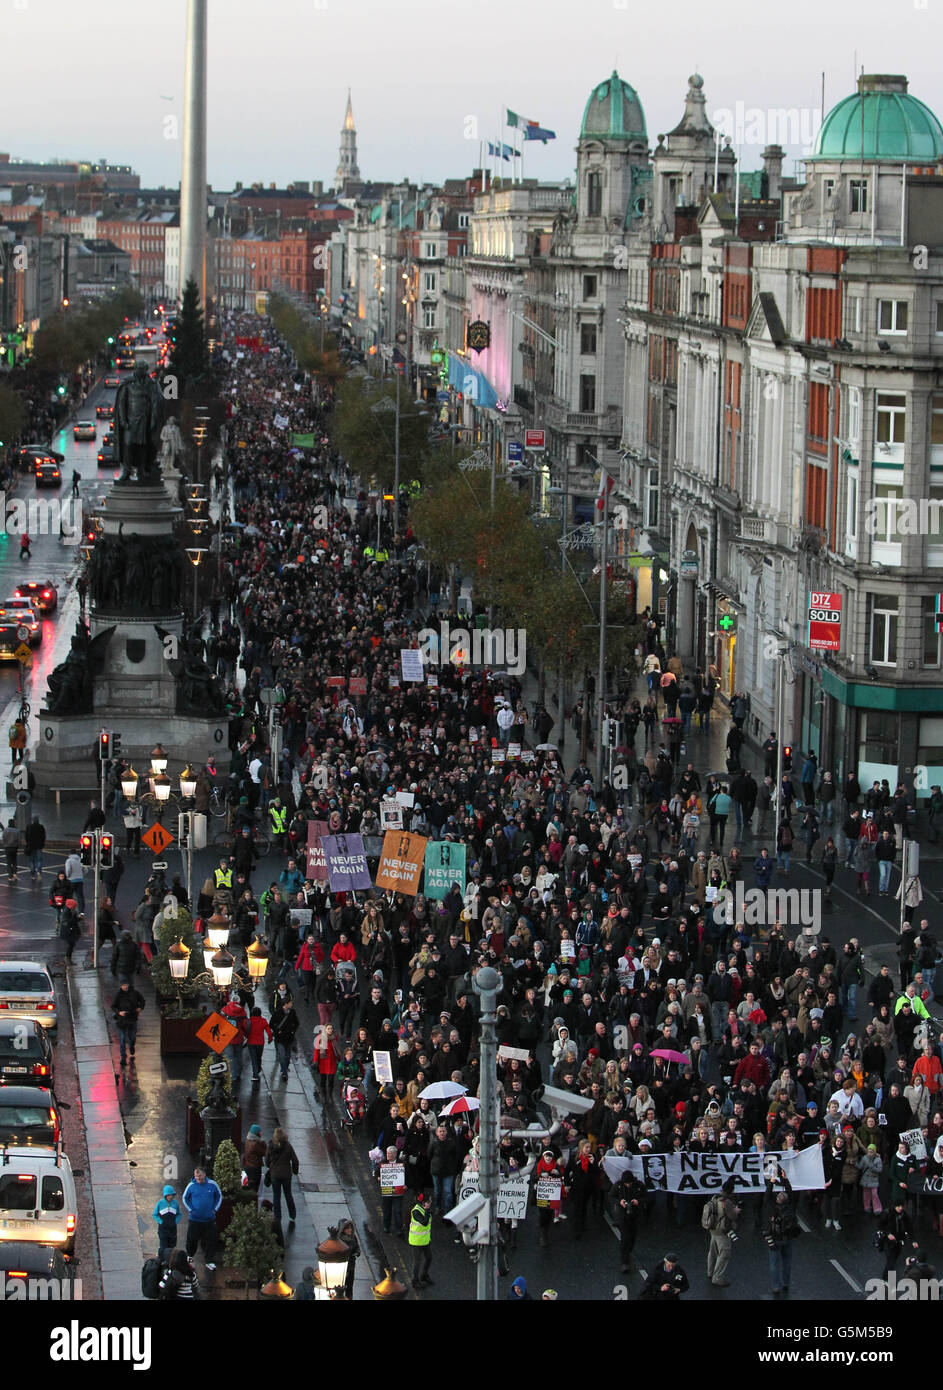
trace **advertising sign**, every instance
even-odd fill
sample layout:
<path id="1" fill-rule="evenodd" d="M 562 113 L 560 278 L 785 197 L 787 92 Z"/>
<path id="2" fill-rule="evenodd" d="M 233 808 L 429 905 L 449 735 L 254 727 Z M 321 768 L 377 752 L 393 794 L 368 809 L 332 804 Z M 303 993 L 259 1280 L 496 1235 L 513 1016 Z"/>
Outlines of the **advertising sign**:
<path id="1" fill-rule="evenodd" d="M 808 623 L 808 646 L 811 650 L 826 651 L 840 651 L 842 604 L 841 593 L 811 591 L 809 598 Z"/>

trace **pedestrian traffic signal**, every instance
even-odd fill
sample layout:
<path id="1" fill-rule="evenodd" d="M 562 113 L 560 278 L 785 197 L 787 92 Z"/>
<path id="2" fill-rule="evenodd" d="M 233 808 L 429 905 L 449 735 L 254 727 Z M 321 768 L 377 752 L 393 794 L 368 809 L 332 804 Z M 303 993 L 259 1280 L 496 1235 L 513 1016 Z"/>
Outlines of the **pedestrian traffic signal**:
<path id="1" fill-rule="evenodd" d="M 114 837 L 111 833 L 103 832 L 100 838 L 100 868 L 105 869 L 112 868 L 114 864 Z"/>
<path id="2" fill-rule="evenodd" d="M 101 730 L 99 736 L 99 750 L 98 755 L 101 762 L 108 762 L 112 756 L 111 748 L 112 742 L 112 736 L 109 730 Z"/>
<path id="3" fill-rule="evenodd" d="M 183 812 L 178 815 L 178 843 L 181 848 L 188 848 L 191 825 L 191 818 L 189 812 Z"/>
<path id="4" fill-rule="evenodd" d="M 783 746 L 782 755 L 783 753 L 783 771 L 789 771 L 792 767 L 792 746 L 787 744 Z"/>
<path id="5" fill-rule="evenodd" d="M 94 835 L 87 833 L 83 833 L 81 837 L 80 846 L 80 853 L 81 861 L 84 866 L 91 866 L 94 862 Z"/>

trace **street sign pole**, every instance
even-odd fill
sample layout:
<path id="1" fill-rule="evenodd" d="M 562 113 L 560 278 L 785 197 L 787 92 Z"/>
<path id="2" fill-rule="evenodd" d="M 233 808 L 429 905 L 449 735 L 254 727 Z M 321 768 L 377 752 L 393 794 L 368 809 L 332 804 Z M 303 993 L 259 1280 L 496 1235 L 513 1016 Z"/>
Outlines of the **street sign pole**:
<path id="1" fill-rule="evenodd" d="M 97 969 L 98 961 L 98 926 L 100 887 L 101 844 L 101 831 L 99 827 L 94 833 L 93 922 L 92 930 L 93 934 L 93 969 Z"/>
<path id="2" fill-rule="evenodd" d="M 494 969 L 485 965 L 474 978 L 473 985 L 481 1000 L 480 1065 L 480 1194 L 488 1203 L 486 1215 L 488 1222 L 487 1241 L 478 1246 L 477 1283 L 477 1301 L 496 1301 L 498 1294 L 498 1233 L 496 1217 L 499 1186 L 498 1159 L 498 1130 L 497 1047 L 496 1024 L 497 995 L 502 986 L 500 977 Z"/>

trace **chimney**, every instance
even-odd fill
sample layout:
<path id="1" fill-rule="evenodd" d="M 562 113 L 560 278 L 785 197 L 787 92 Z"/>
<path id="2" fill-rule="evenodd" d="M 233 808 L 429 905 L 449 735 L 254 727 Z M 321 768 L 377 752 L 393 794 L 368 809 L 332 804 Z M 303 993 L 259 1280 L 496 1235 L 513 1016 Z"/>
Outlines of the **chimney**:
<path id="1" fill-rule="evenodd" d="M 269 191 L 273 191 L 273 193 L 276 189 L 276 183 L 272 181 L 269 185 Z"/>
<path id="2" fill-rule="evenodd" d="M 782 171 L 784 155 L 784 149 L 779 145 L 769 145 L 763 150 L 762 159 L 766 185 L 766 197 L 772 201 L 779 201 L 782 193 Z"/>

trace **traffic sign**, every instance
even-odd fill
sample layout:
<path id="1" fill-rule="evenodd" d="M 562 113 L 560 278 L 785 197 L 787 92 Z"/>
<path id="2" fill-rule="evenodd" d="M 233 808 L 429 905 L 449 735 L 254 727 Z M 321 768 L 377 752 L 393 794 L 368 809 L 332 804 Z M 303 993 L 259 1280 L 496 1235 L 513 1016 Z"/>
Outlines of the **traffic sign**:
<path id="1" fill-rule="evenodd" d="M 19 646 L 15 649 L 15 655 L 18 661 L 25 666 L 32 664 L 32 651 L 25 642 L 21 642 Z"/>
<path id="2" fill-rule="evenodd" d="M 524 431 L 524 448 L 531 450 L 544 450 L 546 446 L 546 432 L 542 429 L 529 429 Z"/>
<path id="3" fill-rule="evenodd" d="M 523 447 L 520 441 L 510 441 L 507 446 L 507 456 L 509 462 L 522 462 Z"/>
<path id="4" fill-rule="evenodd" d="M 438 403 L 448 404 L 449 400 L 449 391 L 444 389 L 438 389 L 436 395 L 436 399 Z"/>
<path id="5" fill-rule="evenodd" d="M 810 650 L 827 651 L 840 651 L 842 600 L 842 595 L 838 593 L 817 591 L 811 591 L 809 597 L 808 624 L 808 646 Z"/>
<path id="6" fill-rule="evenodd" d="M 230 1021 L 221 1014 L 215 1011 L 209 1015 L 196 1033 L 196 1037 L 218 1054 L 222 1053 L 239 1031 Z"/>
<path id="7" fill-rule="evenodd" d="M 28 641 L 30 633 L 29 627 L 24 624 L 20 624 L 17 628 L 17 635 L 20 641 L 24 643 Z"/>
<path id="8" fill-rule="evenodd" d="M 143 843 L 154 853 L 159 856 L 172 841 L 173 835 L 159 822 L 155 822 L 141 837 Z"/>

